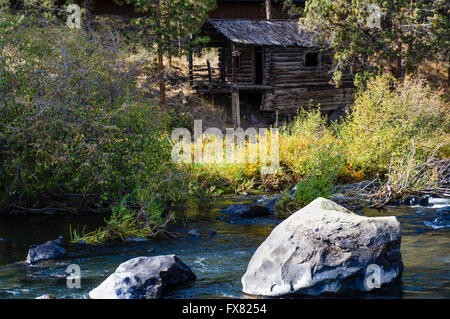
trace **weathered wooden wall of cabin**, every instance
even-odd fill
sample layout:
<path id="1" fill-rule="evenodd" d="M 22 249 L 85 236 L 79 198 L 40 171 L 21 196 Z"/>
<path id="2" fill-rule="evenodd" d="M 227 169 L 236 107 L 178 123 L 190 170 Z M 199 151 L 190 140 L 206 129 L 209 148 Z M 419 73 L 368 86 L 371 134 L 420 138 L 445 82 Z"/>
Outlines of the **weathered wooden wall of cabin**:
<path id="1" fill-rule="evenodd" d="M 255 80 L 254 75 L 255 75 L 254 68 L 254 51 L 253 47 L 246 47 L 243 46 L 235 48 L 240 52 L 239 62 L 236 69 L 236 78 L 238 84 L 253 84 Z M 232 82 L 232 52 L 231 45 L 227 45 L 227 46 L 219 48 L 219 67 L 221 71 L 221 78 L 228 82 Z"/>
<path id="2" fill-rule="evenodd" d="M 281 113 L 291 113 L 296 111 L 299 107 L 320 104 L 322 110 L 327 111 L 338 109 L 344 107 L 352 102 L 353 95 L 353 91 L 350 79 L 346 79 L 341 87 L 337 88 L 330 84 L 331 75 L 329 71 L 331 66 L 331 58 L 330 54 L 320 53 L 319 64 L 317 67 L 304 67 L 304 58 L 309 49 L 295 47 L 291 48 L 275 47 L 265 47 L 265 75 L 264 84 L 274 87 L 263 94 L 261 110 L 266 111 L 273 111 L 277 110 Z"/>
<path id="3" fill-rule="evenodd" d="M 238 52 L 239 50 L 240 56 L 238 60 L 239 61 L 236 72 L 237 74 L 237 80 L 238 84 L 253 84 L 255 80 L 254 79 L 254 73 L 255 75 L 254 66 L 254 47 L 237 47 Z"/>
<path id="4" fill-rule="evenodd" d="M 319 65 L 314 67 L 305 67 L 305 53 L 316 51 L 305 48 L 293 47 L 289 48 L 281 47 L 263 47 L 264 60 L 263 85 L 273 87 L 263 91 L 260 110 L 265 111 L 273 111 L 278 110 L 280 114 L 291 114 L 296 112 L 298 108 L 320 104 L 322 111 L 330 111 L 342 108 L 353 102 L 353 89 L 351 77 L 344 78 L 343 84 L 338 88 L 330 84 L 332 59 L 331 54 L 319 53 Z M 236 48 L 240 53 L 240 61 L 236 71 L 238 85 L 250 85 L 255 84 L 255 51 L 253 46 L 237 46 Z M 219 64 L 223 81 L 232 82 L 232 71 L 231 42 L 228 45 L 219 49 Z"/>

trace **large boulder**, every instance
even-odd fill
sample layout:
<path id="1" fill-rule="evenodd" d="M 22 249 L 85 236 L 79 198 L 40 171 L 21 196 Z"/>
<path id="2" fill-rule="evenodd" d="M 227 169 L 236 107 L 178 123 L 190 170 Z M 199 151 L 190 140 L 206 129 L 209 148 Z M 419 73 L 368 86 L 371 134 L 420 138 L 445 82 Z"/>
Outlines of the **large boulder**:
<path id="1" fill-rule="evenodd" d="M 294 293 L 317 295 L 325 292 L 336 293 L 347 291 L 369 291 L 384 284 L 393 282 L 401 276 L 403 265 L 400 251 L 401 233 L 400 225 L 395 217 L 366 217 L 358 215 L 331 201 L 323 198 L 318 198 L 295 213 L 278 225 L 255 252 L 242 279 L 243 292 L 250 295 L 271 296 L 279 296 Z"/>
<path id="2" fill-rule="evenodd" d="M 182 262 L 176 255 L 164 255 L 163 256 L 143 257 L 138 257 L 127 261 L 118 266 L 115 272 L 111 275 L 96 288 L 89 293 L 89 298 L 94 299 L 153 299 L 160 298 L 165 290 L 195 279 L 196 277 L 189 267 Z"/>
<path id="3" fill-rule="evenodd" d="M 59 259 L 64 257 L 65 253 L 65 248 L 61 247 L 62 235 L 58 239 L 51 241 L 38 245 L 31 245 L 29 249 L 26 261 L 27 264 L 35 264 L 42 261 L 52 259 Z"/>

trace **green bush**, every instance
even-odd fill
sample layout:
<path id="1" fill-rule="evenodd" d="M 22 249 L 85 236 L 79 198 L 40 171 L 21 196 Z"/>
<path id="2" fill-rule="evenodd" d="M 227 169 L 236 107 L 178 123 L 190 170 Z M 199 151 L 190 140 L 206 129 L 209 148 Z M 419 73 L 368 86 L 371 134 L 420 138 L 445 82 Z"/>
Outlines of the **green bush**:
<path id="1" fill-rule="evenodd" d="M 138 233 L 143 234 L 150 230 L 156 232 L 155 225 L 163 225 L 174 205 L 183 201 L 187 195 L 184 176 L 176 170 L 171 161 L 170 125 L 176 123 L 175 118 L 160 109 L 157 102 L 137 89 L 137 66 L 143 61 L 129 62 L 129 49 L 120 34 L 104 32 L 98 34 L 81 30 L 71 30 L 62 24 L 50 24 L 45 20 L 32 17 L 23 18 L 4 13 L 0 17 L 0 106 L 0 158 L 1 168 L 0 187 L 3 209 L 7 209 L 13 205 L 22 209 L 53 207 L 62 211 L 72 210 L 93 211 L 112 206 L 113 213 L 106 226 L 107 234 L 96 233 L 98 238 L 92 240 L 112 239 Z M 145 228 L 139 223 L 129 224 L 132 218 L 142 217 L 143 212 L 148 218 Z"/>
<path id="2" fill-rule="evenodd" d="M 385 74 L 374 78 L 368 82 L 367 88 L 361 89 L 357 92 L 355 101 L 350 110 L 350 115 L 343 121 L 330 127 L 326 125 L 326 120 L 317 110 L 301 111 L 295 120 L 281 132 L 280 156 L 285 167 L 300 179 L 293 197 L 287 192 L 276 205 L 276 216 L 287 217 L 319 196 L 326 197 L 330 195 L 331 187 L 340 182 L 350 182 L 367 177 L 378 177 L 381 182 L 389 181 L 391 187 L 401 188 L 403 193 L 408 194 L 408 190 L 396 184 L 408 185 L 417 189 L 419 182 L 430 187 L 433 178 L 423 173 L 428 181 L 424 184 L 422 179 L 411 184 L 408 178 L 412 179 L 415 174 L 413 167 L 423 168 L 425 162 L 429 161 L 431 156 L 440 158 L 449 156 L 449 132 L 450 128 L 449 105 L 439 92 L 429 87 L 420 79 L 408 78 L 400 84 L 389 75 Z M 410 160 L 404 165 L 405 158 L 414 146 L 414 166 Z"/>
<path id="3" fill-rule="evenodd" d="M 280 155 L 282 164 L 286 169 L 286 171 L 295 176 L 300 180 L 297 184 L 292 198 L 288 192 L 277 202 L 276 209 L 276 217 L 287 217 L 319 196 L 326 197 L 330 195 L 330 190 L 345 169 L 345 160 L 344 151 L 341 141 L 337 139 L 334 131 L 335 127 L 330 127 L 327 123 L 327 118 L 321 113 L 319 108 L 299 110 L 297 117 L 287 126 L 281 129 Z"/>
<path id="4" fill-rule="evenodd" d="M 388 170 L 392 158 L 397 158 L 409 153 L 412 141 L 416 148 L 416 158 L 426 160 L 439 146 L 442 156 L 449 156 L 443 153 L 446 146 L 448 151 L 450 121 L 448 104 L 437 91 L 428 86 L 423 80 L 412 78 L 407 78 L 400 84 L 388 74 L 384 74 L 369 81 L 367 88 L 358 92 L 354 103 L 351 108 L 351 114 L 342 125 L 339 131 L 339 137 L 345 145 L 347 163 L 355 169 L 361 169 L 368 175 L 385 174 Z"/>
<path id="5" fill-rule="evenodd" d="M 299 179 L 303 179 L 312 176 L 332 175 L 337 176 L 343 169 L 345 164 L 345 160 L 341 141 L 336 138 L 333 128 L 327 125 L 327 117 L 321 113 L 319 108 L 308 109 L 300 110 L 293 122 L 281 129 L 280 134 L 280 161 L 282 166 L 286 168 L 286 171 L 295 176 Z"/>
<path id="6" fill-rule="evenodd" d="M 336 173 L 332 175 L 323 175 L 319 176 L 313 175 L 300 182 L 296 185 L 296 189 L 293 195 L 293 198 L 286 193 L 277 201 L 275 209 L 276 211 L 275 216 L 279 218 L 283 218 L 287 217 L 301 208 L 307 205 L 315 199 L 319 197 L 328 198 L 332 193 L 332 188 L 335 184 Z"/>

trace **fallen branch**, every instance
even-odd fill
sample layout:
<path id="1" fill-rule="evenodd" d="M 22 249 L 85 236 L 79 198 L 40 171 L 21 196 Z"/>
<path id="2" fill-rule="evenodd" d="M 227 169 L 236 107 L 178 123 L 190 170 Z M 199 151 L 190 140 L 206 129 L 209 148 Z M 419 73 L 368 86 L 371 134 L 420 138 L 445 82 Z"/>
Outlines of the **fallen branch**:
<path id="1" fill-rule="evenodd" d="M 10 208 L 14 208 L 18 210 L 23 211 L 27 213 L 38 214 L 53 215 L 57 213 L 63 212 L 68 213 L 66 212 L 70 212 L 70 210 L 66 208 L 52 207 L 46 207 L 38 209 L 36 208 L 29 208 L 21 206 L 15 204 L 11 204 L 7 207 Z M 15 214 L 10 212 L 9 214 Z"/>

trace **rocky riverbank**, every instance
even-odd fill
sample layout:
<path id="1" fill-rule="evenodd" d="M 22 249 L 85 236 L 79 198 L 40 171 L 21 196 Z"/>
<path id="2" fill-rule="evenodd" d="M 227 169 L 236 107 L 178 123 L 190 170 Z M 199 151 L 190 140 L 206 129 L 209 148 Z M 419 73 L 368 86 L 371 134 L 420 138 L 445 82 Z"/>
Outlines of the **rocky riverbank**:
<path id="1" fill-rule="evenodd" d="M 107 244 L 94 247 L 87 245 L 74 245 L 62 240 L 61 246 L 67 253 L 59 259 L 52 259 L 28 265 L 16 262 L 25 259 L 30 244 L 21 245 L 13 244 L 27 238 L 34 244 L 57 237 L 58 232 L 67 237 L 62 231 L 68 228 L 67 222 L 62 219 L 49 218 L 43 225 L 37 217 L 35 224 L 31 218 L 26 224 L 11 225 L 11 218 L 0 225 L 0 276 L 0 298 L 32 298 L 47 295 L 58 298 L 87 298 L 90 292 L 98 287 L 117 270 L 119 265 L 139 257 L 154 257 L 175 254 L 198 278 L 160 291 L 163 298 L 202 298 L 243 297 L 241 280 L 257 248 L 269 238 L 280 222 L 271 215 L 259 217 L 240 217 L 232 216 L 223 211 L 232 205 L 247 205 L 260 204 L 272 196 L 250 196 L 227 198 L 213 203 L 211 208 L 196 208 L 185 212 L 182 219 L 187 223 L 172 227 L 172 231 L 186 235 L 159 241 L 130 240 L 123 243 Z M 449 278 L 448 268 L 449 256 L 443 254 L 448 246 L 448 232 L 450 228 L 449 209 L 450 203 L 444 199 L 432 199 L 427 206 L 405 206 L 387 207 L 385 211 L 365 208 L 358 210 L 357 218 L 395 215 L 402 227 L 401 253 L 404 267 L 400 285 L 394 280 L 394 285 L 366 292 L 360 292 L 361 296 L 391 298 L 414 296 L 436 297 L 450 295 L 442 284 Z M 333 261 L 333 269 L 337 272 L 343 271 L 344 266 L 339 266 L 333 258 L 349 252 L 359 250 L 340 251 L 336 245 L 351 244 L 350 240 L 334 237 L 335 242 L 324 242 L 317 247 L 325 249 L 320 254 L 324 259 L 317 262 L 311 277 L 316 279 L 322 276 L 318 265 L 327 265 L 326 261 Z M 72 289 L 66 286 L 67 274 L 66 267 L 72 264 L 80 265 L 81 272 L 81 288 Z M 331 287 L 348 287 L 350 282 L 359 282 L 360 289 L 364 284 L 362 266 L 356 277 L 351 277 Z M 372 279 L 372 285 L 376 284 L 377 269 L 366 267 L 367 277 Z M 330 294 L 346 297 L 348 293 L 340 289 Z M 321 232 L 326 228 L 319 228 L 320 238 L 334 238 Z M 321 290 L 319 283 L 310 293 L 316 293 Z M 324 291 L 316 297 L 331 296 Z M 291 296 L 304 296 L 300 290 Z M 390 252 L 390 246 L 379 251 Z M 331 227 L 334 223 L 324 223 L 325 227 Z M 310 237 L 315 244 L 321 240 Z M 326 247 L 336 247 L 336 252 L 332 249 Z M 3 249 L 13 252 L 8 254 Z M 358 238 L 355 242 L 361 245 Z"/>

